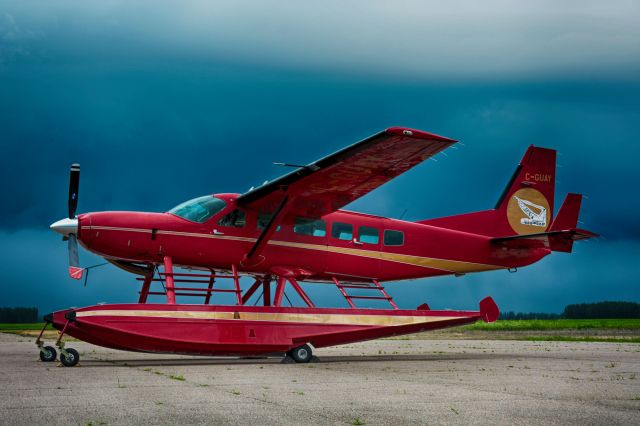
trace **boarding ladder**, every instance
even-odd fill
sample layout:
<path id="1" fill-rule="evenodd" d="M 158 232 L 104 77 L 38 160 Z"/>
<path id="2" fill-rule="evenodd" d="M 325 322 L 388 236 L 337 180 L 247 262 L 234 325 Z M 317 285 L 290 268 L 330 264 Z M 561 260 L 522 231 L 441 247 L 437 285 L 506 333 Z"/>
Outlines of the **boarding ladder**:
<path id="1" fill-rule="evenodd" d="M 337 278 L 333 277 L 332 278 L 335 284 L 351 308 L 357 308 L 352 299 L 382 300 L 386 300 L 395 310 L 399 309 L 391 296 L 387 293 L 382 285 L 378 281 L 374 279 L 371 284 L 364 283 L 362 284 L 343 284 L 339 282 Z M 346 289 L 375 290 L 380 292 L 382 296 L 372 296 L 348 294 Z"/>

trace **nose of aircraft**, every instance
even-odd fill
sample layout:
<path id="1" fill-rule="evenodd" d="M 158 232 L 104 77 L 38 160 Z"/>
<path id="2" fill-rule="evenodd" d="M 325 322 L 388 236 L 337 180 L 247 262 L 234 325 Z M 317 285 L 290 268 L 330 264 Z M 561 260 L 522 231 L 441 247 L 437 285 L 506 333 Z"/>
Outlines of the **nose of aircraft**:
<path id="1" fill-rule="evenodd" d="M 77 234 L 78 226 L 78 218 L 65 218 L 60 220 L 59 220 L 50 225 L 50 229 L 64 236 L 68 236 L 70 234 Z"/>

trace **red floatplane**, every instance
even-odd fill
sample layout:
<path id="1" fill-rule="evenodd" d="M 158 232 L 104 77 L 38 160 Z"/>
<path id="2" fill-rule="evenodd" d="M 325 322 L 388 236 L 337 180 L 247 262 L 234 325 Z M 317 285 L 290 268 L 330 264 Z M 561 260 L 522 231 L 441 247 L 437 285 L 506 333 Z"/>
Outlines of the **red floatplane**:
<path id="1" fill-rule="evenodd" d="M 393 127 L 347 147 L 242 194 L 211 194 L 188 201 L 164 213 L 128 212 L 99 212 L 76 215 L 80 165 L 71 165 L 68 217 L 50 225 L 68 241 L 71 278 L 82 279 L 87 274 L 78 262 L 78 243 L 124 270 L 140 276 L 141 288 L 138 303 L 101 305 L 58 311 L 45 316 L 45 321 L 61 331 L 57 343 L 63 365 L 74 366 L 80 358 L 76 350 L 65 348 L 61 337 L 66 334 L 105 347 L 133 351 L 203 355 L 240 355 L 287 354 L 286 360 L 309 362 L 314 348 L 454 326 L 482 320 L 495 322 L 500 312 L 489 296 L 480 302 L 479 311 L 432 310 L 425 303 L 413 310 L 399 309 L 381 283 L 436 276 L 516 268 L 532 264 L 554 251 L 571 252 L 574 241 L 594 237 L 593 233 L 576 228 L 582 195 L 568 194 L 554 219 L 555 150 L 530 146 L 494 209 L 416 222 L 410 222 L 343 210 L 344 206 L 454 144 L 456 140 L 412 129 Z M 346 300 L 348 308 L 317 308 L 303 289 L 300 282 L 333 284 Z M 389 303 L 390 309 L 361 309 L 354 306 L 357 299 L 379 299 Z M 306 307 L 283 307 L 286 286 L 299 295 Z M 211 304 L 215 292 L 234 293 L 236 305 Z M 37 338 L 42 361 L 56 360 L 57 351 Z M 200 296 L 204 304 L 176 304 L 176 297 Z M 166 304 L 147 303 L 148 295 L 166 295 Z M 253 277 L 254 283 L 244 290 L 239 282 L 242 276 Z M 226 278 L 233 287 L 220 288 L 219 281 Z"/>

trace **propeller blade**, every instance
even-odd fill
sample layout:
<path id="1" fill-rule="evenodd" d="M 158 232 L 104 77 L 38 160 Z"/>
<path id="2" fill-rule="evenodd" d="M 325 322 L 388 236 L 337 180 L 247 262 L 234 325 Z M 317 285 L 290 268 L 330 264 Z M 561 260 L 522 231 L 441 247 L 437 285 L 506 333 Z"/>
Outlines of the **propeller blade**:
<path id="1" fill-rule="evenodd" d="M 78 202 L 79 182 L 80 172 L 80 165 L 76 163 L 71 165 L 70 172 L 69 190 L 68 203 L 68 217 L 71 219 L 75 218 L 76 211 Z"/>
<path id="2" fill-rule="evenodd" d="M 79 264 L 78 247 L 77 238 L 75 234 L 68 234 L 68 243 L 69 265 L 69 274 L 71 278 L 78 280 L 82 279 L 85 269 L 80 267 Z"/>

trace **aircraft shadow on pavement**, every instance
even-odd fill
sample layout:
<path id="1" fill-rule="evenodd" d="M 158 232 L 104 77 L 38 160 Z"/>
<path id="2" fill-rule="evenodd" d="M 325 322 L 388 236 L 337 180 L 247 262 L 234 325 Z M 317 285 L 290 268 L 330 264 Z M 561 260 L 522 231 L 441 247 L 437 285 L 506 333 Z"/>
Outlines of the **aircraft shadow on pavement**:
<path id="1" fill-rule="evenodd" d="M 187 366 L 218 365 L 248 365 L 281 364 L 282 357 L 248 357 L 246 358 L 204 358 L 182 359 L 155 358 L 143 359 L 100 359 L 84 358 L 81 362 L 82 367 L 112 367 L 116 366 L 137 367 Z M 318 362 L 313 364 L 366 363 L 387 362 L 441 361 L 476 360 L 507 358 L 512 358 L 514 354 L 447 354 L 395 355 L 361 355 L 327 356 L 320 357 Z"/>

